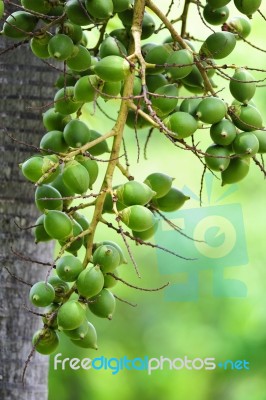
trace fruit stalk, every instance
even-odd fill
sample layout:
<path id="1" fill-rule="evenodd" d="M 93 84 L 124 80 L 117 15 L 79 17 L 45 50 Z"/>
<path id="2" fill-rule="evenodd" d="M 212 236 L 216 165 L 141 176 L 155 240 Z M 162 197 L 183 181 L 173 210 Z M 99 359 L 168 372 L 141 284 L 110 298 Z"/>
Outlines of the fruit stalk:
<path id="1" fill-rule="evenodd" d="M 121 145 L 129 108 L 130 100 L 125 100 L 132 95 L 134 82 L 134 71 L 131 72 L 126 79 L 123 92 L 123 99 L 121 100 L 121 104 L 116 123 L 113 129 L 114 135 L 114 139 L 109 162 L 101 188 L 102 193 L 97 198 L 94 212 L 90 226 L 90 230 L 88 234 L 88 238 L 86 254 L 83 263 L 85 267 L 91 258 L 94 236 L 98 223 L 101 219 L 104 202 L 106 195 L 106 190 L 111 191 L 113 175 L 118 162 Z M 145 1 L 141 0 L 135 0 L 132 28 L 132 32 L 142 32 L 142 23 L 145 6 Z M 131 44 L 132 52 L 131 50 L 130 55 L 135 55 L 135 44 Z"/>

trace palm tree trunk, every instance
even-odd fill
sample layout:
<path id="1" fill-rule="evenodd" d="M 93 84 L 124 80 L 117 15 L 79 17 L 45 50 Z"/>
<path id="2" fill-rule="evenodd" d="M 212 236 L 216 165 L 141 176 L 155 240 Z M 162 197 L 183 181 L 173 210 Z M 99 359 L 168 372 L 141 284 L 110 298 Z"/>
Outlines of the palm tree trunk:
<path id="1" fill-rule="evenodd" d="M 25 362 L 31 350 L 31 338 L 34 332 L 40 325 L 40 317 L 31 314 L 23 308 L 23 304 L 28 303 L 28 297 L 29 287 L 10 276 L 5 267 L 18 277 L 32 284 L 45 278 L 47 269 L 35 263 L 26 261 L 14 255 L 12 250 L 20 253 L 24 256 L 44 261 L 52 261 L 52 245 L 35 245 L 31 229 L 27 230 L 18 228 L 16 224 L 23 228 L 33 225 L 38 215 L 34 202 L 34 186 L 25 180 L 19 170 L 18 164 L 33 154 L 34 150 L 9 138 L 8 133 L 18 140 L 37 146 L 44 131 L 41 122 L 42 118 L 40 106 L 51 102 L 54 93 L 53 86 L 55 75 L 54 70 L 32 56 L 27 44 L 0 55 L 0 85 L 1 89 L 0 104 L 0 146 L 1 150 L 0 167 L 0 235 L 1 239 L 0 256 L 1 260 L 0 279 L 0 398 L 4 400 L 42 400 L 47 399 L 47 389 L 48 357 L 35 354 L 27 370 L 24 386 L 21 381 L 21 377 Z M 0 52 L 11 44 L 1 37 L 0 46 Z"/>

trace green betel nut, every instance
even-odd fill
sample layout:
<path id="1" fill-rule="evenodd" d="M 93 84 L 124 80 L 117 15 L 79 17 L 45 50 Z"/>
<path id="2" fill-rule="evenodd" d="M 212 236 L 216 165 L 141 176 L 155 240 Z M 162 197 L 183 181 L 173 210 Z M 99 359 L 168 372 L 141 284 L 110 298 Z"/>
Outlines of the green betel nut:
<path id="1" fill-rule="evenodd" d="M 53 286 L 55 293 L 55 297 L 53 301 L 55 303 L 61 303 L 64 298 L 64 297 L 69 290 L 70 288 L 67 282 L 61 280 L 57 275 L 53 276 L 48 279 L 48 283 Z"/>
<path id="2" fill-rule="evenodd" d="M 94 266 L 90 266 L 83 270 L 78 277 L 76 284 L 77 286 L 78 291 L 80 295 L 86 298 L 88 298 L 92 297 L 96 295 L 103 289 L 104 283 L 104 277 L 102 272 L 98 265 Z"/>
<path id="3" fill-rule="evenodd" d="M 167 212 L 170 212 L 175 211 L 183 206 L 186 201 L 190 199 L 190 197 L 189 197 L 184 194 L 179 190 L 176 188 L 171 188 L 168 193 L 164 196 L 153 201 L 154 205 L 159 208 L 159 210 Z"/>
<path id="4" fill-rule="evenodd" d="M 107 318 L 111 320 L 114 312 L 116 303 L 114 295 L 107 289 L 103 289 L 97 296 L 92 298 L 93 301 L 89 303 L 89 308 L 93 313 L 99 317 L 103 318 Z"/>
<path id="5" fill-rule="evenodd" d="M 144 183 L 139 182 L 135 181 L 130 181 L 120 186 L 119 186 L 116 192 L 117 197 L 120 202 L 128 206 L 133 205 L 144 205 L 148 203 L 156 193 L 147 185 Z"/>
<path id="6" fill-rule="evenodd" d="M 37 208 L 42 212 L 46 210 L 62 210 L 63 206 L 63 202 L 62 197 L 59 191 L 53 187 L 49 185 L 41 185 L 36 189 L 35 196 L 35 203 Z"/>
<path id="7" fill-rule="evenodd" d="M 86 193 L 90 185 L 90 177 L 88 172 L 86 168 L 78 162 L 74 160 L 69 162 L 65 165 L 62 175 L 64 184 L 78 194 L 82 194 Z"/>
<path id="8" fill-rule="evenodd" d="M 56 263 L 56 271 L 59 277 L 64 281 L 69 282 L 73 282 L 78 278 L 79 274 L 83 271 L 83 267 L 81 262 L 78 258 L 73 255 L 68 255 L 60 258 Z"/>
<path id="9" fill-rule="evenodd" d="M 164 196 L 168 193 L 171 188 L 174 178 L 162 173 L 152 173 L 145 179 L 144 183 L 150 187 L 156 194 L 152 197 L 156 198 L 159 198 Z"/>
<path id="10" fill-rule="evenodd" d="M 242 157 L 251 157 L 255 155 L 259 150 L 259 141 L 257 137 L 251 132 L 242 132 L 238 134 L 237 134 L 232 146 L 235 153 Z"/>
<path id="11" fill-rule="evenodd" d="M 106 244 L 101 246 L 97 248 L 93 254 L 93 262 L 94 264 L 99 266 L 104 273 L 114 271 L 120 264 L 120 254 L 118 250 L 114 247 L 111 245 Z"/>
<path id="12" fill-rule="evenodd" d="M 223 100 L 220 99 L 215 97 L 207 97 L 202 100 L 199 104 L 197 110 L 196 115 L 201 121 L 206 123 L 213 124 L 218 122 L 222 120 L 225 116 L 227 111 L 227 107 Z"/>
<path id="13" fill-rule="evenodd" d="M 200 54 L 204 54 L 207 57 L 215 59 L 222 59 L 226 57 L 234 50 L 236 43 L 236 39 L 234 34 L 230 32 L 215 32 L 209 36 L 203 44 L 200 51 Z"/>
<path id="14" fill-rule="evenodd" d="M 250 165 L 250 158 L 234 158 L 230 160 L 230 163 L 226 170 L 223 171 L 221 175 L 222 179 L 222 187 L 226 184 L 232 184 L 240 181 L 245 178 L 249 171 Z"/>
<path id="15" fill-rule="evenodd" d="M 64 330 L 73 330 L 77 328 L 84 322 L 86 315 L 86 307 L 77 301 L 73 300 L 69 300 L 60 307 L 58 311 L 57 318 L 58 325 L 59 329 Z"/>
<path id="16" fill-rule="evenodd" d="M 234 3 L 237 9 L 242 13 L 248 16 L 250 16 L 258 10 L 262 2 L 262 0 L 234 0 Z"/>
<path id="17" fill-rule="evenodd" d="M 72 54 L 74 50 L 74 46 L 73 42 L 70 37 L 64 34 L 57 34 L 51 38 L 48 44 L 48 51 L 51 57 L 52 57 L 60 61 L 64 61 L 68 59 Z"/>
<path id="18" fill-rule="evenodd" d="M 230 91 L 233 97 L 240 102 L 246 104 L 251 100 L 255 93 L 256 89 L 256 84 L 255 79 L 252 74 L 251 74 L 247 71 L 244 69 L 238 68 L 233 75 L 229 85 Z"/>
<path id="19" fill-rule="evenodd" d="M 72 119 L 65 127 L 63 133 L 64 139 L 67 144 L 71 147 L 76 148 L 78 148 L 84 145 L 90 141 L 90 130 L 85 122 L 82 121 L 77 119 Z"/>
<path id="20" fill-rule="evenodd" d="M 53 239 L 62 240 L 63 240 L 69 237 L 73 234 L 73 225 L 71 220 L 68 215 L 63 212 L 55 210 L 48 210 L 45 214 L 44 223 L 44 227 L 46 231 Z"/>
<path id="21" fill-rule="evenodd" d="M 94 72 L 103 80 L 109 82 L 115 82 L 124 80 L 129 73 L 130 69 L 130 65 L 128 61 L 118 56 L 107 56 L 100 60 L 94 67 Z"/>
<path id="22" fill-rule="evenodd" d="M 139 205 L 135 205 L 128 207 L 121 211 L 120 214 L 121 220 L 131 229 L 137 231 L 144 231 L 150 228 L 154 225 L 155 221 L 155 218 L 152 212 L 147 208 L 143 206 Z"/>
<path id="23" fill-rule="evenodd" d="M 214 145 L 209 146 L 206 151 L 205 160 L 206 164 L 211 170 L 218 171 L 223 171 L 229 166 L 230 160 L 230 151 L 225 147 L 218 145 L 214 144 Z"/>
<path id="24" fill-rule="evenodd" d="M 38 307 L 45 307 L 52 303 L 53 302 L 55 297 L 55 293 L 54 289 L 52 285 L 46 282 L 42 281 L 35 283 L 32 287 L 29 294 L 29 298 L 33 305 L 37 306 Z"/>
<path id="25" fill-rule="evenodd" d="M 54 352 L 58 346 L 59 344 L 59 338 L 57 334 L 53 329 L 46 328 L 44 329 L 39 330 L 33 335 L 32 342 L 32 343 L 37 352 L 41 354 L 48 355 Z"/>
<path id="26" fill-rule="evenodd" d="M 77 328 L 72 330 L 64 330 L 63 332 L 70 338 L 75 341 L 78 340 L 83 340 L 85 337 L 89 329 L 88 323 L 86 319 L 85 319 L 83 323 Z"/>
<path id="27" fill-rule="evenodd" d="M 95 328 L 90 322 L 86 321 L 88 328 L 86 335 L 82 338 L 78 340 L 74 339 L 71 339 L 72 343 L 79 347 L 84 348 L 91 348 L 96 350 L 98 349 L 97 342 L 97 334 Z"/>

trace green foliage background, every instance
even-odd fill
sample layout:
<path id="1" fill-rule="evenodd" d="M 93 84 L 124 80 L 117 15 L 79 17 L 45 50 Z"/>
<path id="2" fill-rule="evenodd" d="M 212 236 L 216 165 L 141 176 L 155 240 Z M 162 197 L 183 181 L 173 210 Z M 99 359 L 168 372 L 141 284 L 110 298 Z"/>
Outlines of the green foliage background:
<path id="1" fill-rule="evenodd" d="M 242 206 L 249 262 L 246 266 L 226 268 L 224 277 L 243 281 L 247 285 L 248 293 L 246 299 L 213 297 L 212 270 L 199 271 L 200 297 L 197 302 L 165 302 L 164 292 L 145 293 L 127 287 L 119 282 L 113 293 L 139 305 L 134 308 L 119 302 L 112 321 L 106 321 L 92 316 L 91 320 L 98 332 L 99 351 L 81 349 L 72 346 L 70 341 L 64 337 L 57 353 L 62 353 L 62 357 L 92 358 L 102 356 L 119 358 L 125 356 L 131 358 L 147 356 L 151 358 L 161 356 L 172 358 L 181 357 L 215 357 L 219 362 L 227 359 L 240 360 L 245 359 L 250 362 L 250 371 L 234 371 L 218 369 L 212 371 L 156 370 L 149 377 L 146 371 L 122 371 L 115 375 L 109 370 L 94 371 L 54 370 L 51 356 L 49 400 L 80 400 L 112 398 L 134 400 L 140 396 L 146 400 L 168 399 L 219 400 L 266 400 L 266 363 L 266 315 L 265 311 L 266 291 L 265 252 L 264 243 L 266 220 L 265 206 L 266 190 L 264 177 L 253 164 L 248 177 L 238 185 L 238 190 L 225 200 L 225 204 L 238 203 Z M 197 158 L 185 151 L 175 148 L 158 132 L 154 134 L 148 149 L 149 160 L 145 160 L 141 152 L 140 164 L 136 162 L 137 148 L 133 130 L 126 133 L 132 173 L 136 179 L 143 180 L 151 172 L 161 171 L 175 177 L 175 186 L 181 188 L 185 185 L 199 193 L 202 167 Z M 120 267 L 120 276 L 128 281 L 144 287 L 155 287 L 167 282 L 184 282 L 187 274 L 160 275 L 155 251 L 150 248 L 131 245 L 141 273 L 141 279 L 137 279 L 132 263 Z M 265 55 L 239 42 L 236 50 L 225 62 L 265 68 Z M 248 40 L 264 48 L 265 21 L 257 14 L 253 20 L 252 32 Z M 93 108 L 88 108 L 85 117 L 94 128 L 104 133 L 113 125 L 98 111 L 92 116 Z M 208 32 L 202 25 L 196 12 L 196 7 L 192 7 L 195 11 L 190 18 L 191 35 L 203 37 Z M 122 239 L 104 226 L 97 233 L 97 240 L 106 239 L 115 240 L 123 246 Z M 266 121 L 265 100 L 265 90 L 258 88 L 255 100 Z M 206 130 L 200 130 L 196 133 L 195 142 L 200 141 L 203 150 L 211 141 Z M 102 104 L 110 115 L 115 118 L 118 105 L 114 100 Z M 220 182 L 215 179 L 210 206 L 214 203 L 214 199 L 226 190 L 220 187 Z M 143 130 L 138 133 L 142 151 L 147 132 Z M 124 183 L 124 178 L 117 172 L 114 183 Z M 227 89 L 220 95 L 231 103 Z M 197 206 L 192 199 L 185 208 L 193 208 Z M 203 206 L 207 204 L 206 190 L 203 191 Z M 160 41 L 160 37 L 151 37 L 149 41 Z M 227 86 L 228 81 L 221 81 L 221 87 Z M 262 79 L 264 74 L 254 74 L 258 79 Z M 175 251 L 182 251 L 178 247 L 178 237 Z M 102 169 L 107 167 L 103 162 Z"/>

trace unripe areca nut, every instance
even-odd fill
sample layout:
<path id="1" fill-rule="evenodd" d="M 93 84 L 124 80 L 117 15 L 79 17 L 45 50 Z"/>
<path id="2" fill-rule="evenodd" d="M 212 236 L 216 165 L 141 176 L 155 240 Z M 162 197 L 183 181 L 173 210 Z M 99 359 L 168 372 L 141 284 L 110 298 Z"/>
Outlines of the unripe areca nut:
<path id="1" fill-rule="evenodd" d="M 69 237 L 73 234 L 73 225 L 71 220 L 69 216 L 65 213 L 61 211 L 53 210 L 46 210 L 45 213 L 44 223 L 44 227 L 46 231 L 53 239 L 62 240 L 63 240 Z"/>
<path id="2" fill-rule="evenodd" d="M 61 246 L 66 246 L 64 245 L 68 244 L 66 250 L 66 251 L 75 255 L 84 243 L 84 238 L 79 236 L 83 231 L 83 230 L 79 223 L 76 221 L 72 219 L 73 233 L 70 237 L 65 240 L 60 240 L 59 242 Z M 68 243 L 69 240 L 74 240 L 70 243 Z"/>
<path id="3" fill-rule="evenodd" d="M 152 197 L 157 198 L 158 198 L 162 197 L 168 193 L 171 188 L 174 178 L 162 173 L 152 173 L 145 179 L 144 183 L 150 187 L 156 194 Z"/>
<path id="4" fill-rule="evenodd" d="M 171 112 L 176 108 L 178 101 L 178 96 L 179 92 L 178 87 L 174 84 L 170 84 L 160 87 L 155 90 L 154 94 L 159 96 L 158 97 L 154 96 L 152 96 L 151 103 L 152 101 L 152 106 L 155 111 L 160 117 L 168 115 Z"/>
<path id="5" fill-rule="evenodd" d="M 41 215 L 36 221 L 34 225 L 35 225 L 34 231 L 35 243 L 44 242 L 52 240 L 51 236 L 47 233 L 44 227 L 44 215 Z"/>
<path id="6" fill-rule="evenodd" d="M 69 146 L 66 142 L 64 138 L 63 132 L 58 130 L 54 130 L 47 132 L 42 138 L 40 144 L 40 148 L 44 150 L 50 150 L 54 152 L 64 153 L 68 150 Z"/>
<path id="7" fill-rule="evenodd" d="M 98 163 L 96 161 L 82 155 L 77 155 L 75 158 L 76 162 L 77 160 L 81 165 L 85 167 L 89 174 L 90 180 L 90 184 L 89 188 L 91 189 L 93 184 L 94 184 L 97 179 L 99 171 Z"/>
<path id="8" fill-rule="evenodd" d="M 63 202 L 62 197 L 59 191 L 53 187 L 52 186 L 43 184 L 43 185 L 37 187 L 36 191 L 35 192 L 35 203 L 37 208 L 42 212 L 46 210 L 62 210 L 63 206 Z"/>
<path id="9" fill-rule="evenodd" d="M 230 163 L 226 170 L 223 171 L 221 175 L 222 179 L 222 187 L 226 184 L 232 184 L 240 181 L 245 178 L 249 171 L 250 163 L 250 159 L 251 158 L 248 157 L 244 158 L 234 158 L 230 160 Z"/>
<path id="10" fill-rule="evenodd" d="M 86 298 L 88 298 L 92 297 L 96 295 L 103 289 L 104 283 L 104 278 L 103 274 L 98 265 L 94 266 L 90 266 L 88 267 L 79 274 L 78 278 L 76 283 L 78 291 L 80 295 Z"/>
<path id="11" fill-rule="evenodd" d="M 232 120 L 236 127 L 244 131 L 251 131 L 256 130 L 262 128 L 263 124 L 262 116 L 259 110 L 254 106 L 250 104 L 243 105 L 241 104 L 234 104 L 234 105 L 230 107 L 230 109 L 231 113 L 230 113 Z"/>
<path id="12" fill-rule="evenodd" d="M 29 295 L 29 300 L 30 298 L 31 303 L 37 307 L 45 307 L 52 303 L 53 302 L 55 297 L 55 293 L 54 289 L 52 285 L 46 282 L 42 281 L 35 283 L 31 288 Z"/>
<path id="13" fill-rule="evenodd" d="M 226 6 L 221 7 L 217 8 L 217 7 L 214 8 L 208 4 L 206 4 L 203 10 L 203 16 L 206 21 L 210 24 L 215 25 L 222 25 L 227 19 L 229 15 L 229 8 Z"/>
<path id="14" fill-rule="evenodd" d="M 164 196 L 153 201 L 154 205 L 160 209 L 162 211 L 167 212 L 171 212 L 175 211 L 180 208 L 184 205 L 185 201 L 189 200 L 191 198 L 184 194 L 179 190 L 176 188 L 171 188 L 168 193 Z"/>
<path id="15" fill-rule="evenodd" d="M 95 247 L 97 248 L 103 245 L 109 245 L 117 250 L 120 256 L 120 258 L 119 265 L 123 264 L 127 264 L 127 260 L 124 255 L 124 253 L 120 246 L 115 242 L 108 240 L 104 240 L 104 241 L 97 243 L 96 243 Z"/>
<path id="16" fill-rule="evenodd" d="M 144 183 L 139 182 L 132 180 L 118 187 L 117 191 L 116 189 L 116 194 L 119 201 L 128 206 L 133 205 L 144 205 L 148 203 L 156 193 L 149 186 Z"/>
<path id="17" fill-rule="evenodd" d="M 64 330 L 63 332 L 74 341 L 79 340 L 83 340 L 85 337 L 88 331 L 88 324 L 86 318 L 83 323 L 77 328 L 72 330 Z"/>
<path id="18" fill-rule="evenodd" d="M 132 1 L 130 0 L 112 0 L 113 4 L 113 11 L 116 12 L 121 12 L 126 10 L 129 9 L 132 3 Z"/>
<path id="19" fill-rule="evenodd" d="M 104 288 L 109 288 L 114 287 L 117 283 L 118 279 L 115 278 L 118 278 L 118 271 L 116 270 L 114 270 L 112 274 L 115 276 L 110 275 L 110 273 L 104 274 Z"/>
<path id="20" fill-rule="evenodd" d="M 86 306 L 75 300 L 69 300 L 60 307 L 58 311 L 57 317 L 58 325 L 59 329 L 64 330 L 72 330 L 77 328 L 84 322 L 86 315 Z"/>
<path id="21" fill-rule="evenodd" d="M 225 147 L 218 145 L 214 144 L 214 145 L 209 146 L 206 151 L 205 160 L 206 164 L 211 170 L 218 171 L 223 171 L 229 166 L 230 160 L 230 151 Z"/>
<path id="22" fill-rule="evenodd" d="M 29 33 L 31 33 L 34 29 L 38 21 L 38 18 L 27 12 L 23 11 L 15 11 L 15 12 L 9 15 L 4 23 L 3 28 L 3 34 L 8 37 L 15 39 L 23 39 L 27 38 Z"/>
<path id="23" fill-rule="evenodd" d="M 262 153 L 260 154 L 266 153 L 266 132 L 263 130 L 255 130 L 257 131 L 252 131 L 252 132 L 257 138 L 259 142 L 259 148 L 258 153 Z"/>
<path id="24" fill-rule="evenodd" d="M 53 301 L 55 303 L 61 303 L 65 295 L 69 290 L 69 286 L 67 282 L 64 281 L 57 276 L 55 275 L 56 276 L 52 276 L 48 279 L 48 283 L 53 286 L 55 293 L 55 297 Z"/>
<path id="25" fill-rule="evenodd" d="M 232 19 L 227 20 L 226 25 L 232 32 L 238 34 L 237 39 L 240 40 L 247 37 L 250 34 L 251 30 L 251 24 L 248 18 L 247 17 L 237 16 L 235 17 L 230 18 Z"/>
<path id="26" fill-rule="evenodd" d="M 231 144 L 234 140 L 236 136 L 236 127 L 230 120 L 224 119 L 217 123 L 212 125 L 210 129 L 210 135 L 215 144 L 227 146 Z"/>
<path id="27" fill-rule="evenodd" d="M 80 44 L 76 44 L 78 45 L 74 46 L 74 51 L 71 57 L 67 59 L 66 63 L 69 68 L 74 71 L 80 72 L 85 71 L 90 67 L 91 63 L 91 57 L 90 53 L 87 48 Z"/>
<path id="28" fill-rule="evenodd" d="M 65 11 L 68 18 L 71 22 L 78 25 L 83 26 L 89 25 L 91 22 L 91 17 L 84 12 L 84 1 L 80 2 L 79 0 L 70 0 L 66 2 L 65 7 Z"/>
<path id="29" fill-rule="evenodd" d="M 223 100 L 220 99 L 216 97 L 206 97 L 199 103 L 196 114 L 199 119 L 203 122 L 211 124 L 217 123 L 225 117 L 227 111 L 227 107 Z"/>
<path id="30" fill-rule="evenodd" d="M 248 16 L 250 16 L 258 10 L 262 2 L 262 0 L 234 0 L 234 3 L 237 9 L 242 13 Z"/>
<path id="31" fill-rule="evenodd" d="M 150 47 L 146 53 L 145 56 L 145 60 L 148 65 L 147 66 L 147 72 L 150 74 L 156 74 L 160 73 L 164 71 L 164 65 L 167 61 L 168 56 L 172 53 L 173 50 L 169 44 L 158 44 L 160 45 L 155 45 Z M 156 64 L 161 66 L 152 67 L 152 65 L 149 69 L 149 64 Z"/>
<path id="32" fill-rule="evenodd" d="M 32 343 L 36 351 L 40 353 L 41 354 L 48 355 L 54 352 L 58 346 L 59 344 L 59 339 L 57 334 L 53 329 L 45 328 L 40 330 L 39 330 L 34 334 L 32 339 Z"/>
<path id="33" fill-rule="evenodd" d="M 103 318 L 107 318 L 111 320 L 114 312 L 116 303 L 114 295 L 107 289 L 103 289 L 98 295 L 92 298 L 93 301 L 89 303 L 89 308 L 93 313 L 99 317 Z"/>
<path id="34" fill-rule="evenodd" d="M 74 45 L 72 39 L 68 36 L 64 34 L 57 34 L 51 38 L 48 44 L 48 49 L 50 56 L 56 59 L 56 60 L 63 61 L 67 60 L 72 54 L 74 50 Z"/>
<path id="35" fill-rule="evenodd" d="M 91 348 L 96 350 L 98 349 L 97 342 L 97 334 L 95 328 L 90 322 L 86 321 L 86 322 L 88 326 L 88 330 L 84 338 L 78 340 L 74 339 L 71 339 L 72 343 L 79 347 L 84 348 Z"/>
<path id="36" fill-rule="evenodd" d="M 107 56 L 100 60 L 94 67 L 94 72 L 103 80 L 109 82 L 115 82 L 124 80 L 129 73 L 130 71 L 130 65 L 128 61 L 121 57 L 117 56 Z"/>
<path id="37" fill-rule="evenodd" d="M 233 75 L 229 85 L 230 91 L 234 98 L 240 102 L 246 104 L 251 100 L 255 93 L 256 89 L 256 84 L 255 79 L 252 74 L 251 74 L 243 68 L 240 68 L 235 71 L 234 75 Z"/>
<path id="38" fill-rule="evenodd" d="M 62 174 L 65 185 L 72 189 L 75 193 L 82 194 L 86 193 L 90 185 L 90 177 L 88 172 L 86 168 L 78 162 L 74 160 L 69 162 L 65 164 L 65 166 Z"/>
<path id="39" fill-rule="evenodd" d="M 89 103 L 96 99 L 98 94 L 96 90 L 99 89 L 99 84 L 100 80 L 98 76 L 96 75 L 87 75 L 80 78 L 79 78 L 74 87 L 74 95 L 77 101 Z"/>
<path id="40" fill-rule="evenodd" d="M 51 158 L 47 157 L 33 156 L 25 161 L 20 165 L 21 167 L 22 174 L 29 180 L 34 183 L 38 181 L 43 175 L 49 171 L 49 175 L 43 180 L 44 183 L 48 183 L 52 181 L 58 175 L 59 171 L 58 165 L 57 167 L 56 165 L 56 161 L 53 161 Z M 52 169 L 56 166 L 56 168 Z"/>
<path id="41" fill-rule="evenodd" d="M 159 222 L 159 218 L 157 219 L 156 219 L 155 223 L 152 227 L 147 230 L 139 232 L 137 232 L 133 230 L 132 233 L 134 237 L 145 241 L 149 239 L 154 236 L 155 233 L 158 227 Z"/>
<path id="42" fill-rule="evenodd" d="M 114 55 L 122 57 L 127 55 L 127 51 L 124 45 L 118 40 L 111 36 L 107 36 L 102 42 L 99 49 L 99 55 L 101 59 L 107 56 Z"/>
<path id="43" fill-rule="evenodd" d="M 102 272 L 105 273 L 114 271 L 119 265 L 120 263 L 120 255 L 117 249 L 111 245 L 106 244 L 108 245 L 103 245 L 97 248 L 93 254 L 93 263 L 101 268 Z"/>
<path id="44" fill-rule="evenodd" d="M 163 121 L 167 128 L 171 131 L 169 134 L 174 137 L 180 139 L 186 138 L 190 136 L 197 130 L 198 126 L 196 119 L 191 115 L 190 114 L 185 112 L 177 111 L 172 114 Z"/>
<path id="45" fill-rule="evenodd" d="M 68 255 L 61 257 L 56 263 L 56 271 L 58 275 L 63 281 L 68 282 L 73 282 L 77 279 L 79 275 L 83 270 L 83 266 L 81 262 L 78 258 L 73 255 Z"/>
<path id="46" fill-rule="evenodd" d="M 68 145 L 74 148 L 78 148 L 84 145 L 89 142 L 90 138 L 90 130 L 87 125 L 87 124 L 82 121 L 77 119 L 73 119 L 66 125 L 64 129 L 63 134 L 65 140 Z"/>
<path id="47" fill-rule="evenodd" d="M 45 0 L 37 0 L 39 1 L 33 0 L 21 0 L 21 3 L 24 8 L 29 10 L 37 12 L 37 13 L 46 14 L 51 10 L 51 4 L 50 4 Z"/>
<path id="48" fill-rule="evenodd" d="M 97 19 L 107 19 L 111 17 L 113 13 L 113 5 L 112 0 L 85 0 L 85 5 L 87 10 L 91 16 Z"/>
<path id="49" fill-rule="evenodd" d="M 222 59 L 226 57 L 234 50 L 236 43 L 236 39 L 234 34 L 230 32 L 215 32 L 208 37 L 201 47 L 200 54 L 204 54 L 206 57 L 216 59 Z"/>
<path id="50" fill-rule="evenodd" d="M 127 226 L 131 229 L 135 231 L 144 231 L 150 228 L 154 225 L 155 221 L 155 218 L 152 212 L 147 208 L 143 206 L 139 205 L 133 205 L 122 210 L 119 214 L 121 218 L 121 219 L 125 224 Z"/>
<path id="51" fill-rule="evenodd" d="M 177 64 L 174 66 L 170 67 L 166 67 L 166 71 L 170 73 L 171 77 L 174 79 L 181 79 L 185 77 L 192 71 L 193 65 L 193 56 L 192 52 L 186 49 L 181 49 L 183 50 L 178 50 L 171 53 L 168 57 L 166 61 L 167 64 Z"/>
<path id="52" fill-rule="evenodd" d="M 251 132 L 242 132 L 238 134 L 237 134 L 235 139 L 232 145 L 235 153 L 243 157 L 247 157 L 245 156 L 251 157 L 255 155 L 259 150 L 259 141 L 257 137 Z"/>
<path id="53" fill-rule="evenodd" d="M 55 111 L 60 113 L 64 115 L 68 115 L 73 113 L 75 112 L 81 107 L 82 103 L 76 100 L 74 96 L 74 87 L 72 86 L 67 86 L 58 90 L 55 95 L 54 100 L 54 105 Z"/>
<path id="54" fill-rule="evenodd" d="M 47 131 L 51 131 L 55 130 L 62 131 L 67 123 L 68 123 L 71 119 L 70 115 L 65 115 L 60 113 L 55 110 L 55 108 L 51 108 L 49 109 L 43 113 L 43 124 L 47 130 Z"/>

